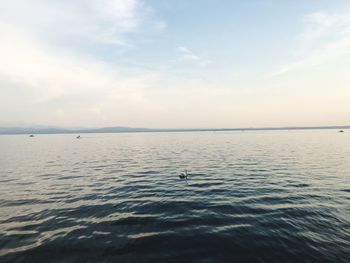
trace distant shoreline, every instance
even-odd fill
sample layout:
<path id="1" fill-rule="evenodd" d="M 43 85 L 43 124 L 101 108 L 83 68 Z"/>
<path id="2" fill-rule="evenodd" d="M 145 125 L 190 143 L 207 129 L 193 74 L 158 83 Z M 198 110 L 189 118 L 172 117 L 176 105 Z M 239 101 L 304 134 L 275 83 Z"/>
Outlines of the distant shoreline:
<path id="1" fill-rule="evenodd" d="M 38 134 L 76 134 L 99 133 L 139 133 L 162 132 L 211 132 L 234 131 L 258 131 L 291 130 L 310 130 L 343 129 L 350 129 L 350 125 L 346 125 L 344 126 L 324 126 L 302 127 L 304 126 L 296 127 L 274 127 L 252 128 L 222 128 L 212 129 L 208 128 L 196 129 L 160 129 L 140 128 L 118 127 L 95 128 L 87 129 L 78 129 L 44 128 L 34 128 L 0 127 L 0 135 L 15 135 Z"/>

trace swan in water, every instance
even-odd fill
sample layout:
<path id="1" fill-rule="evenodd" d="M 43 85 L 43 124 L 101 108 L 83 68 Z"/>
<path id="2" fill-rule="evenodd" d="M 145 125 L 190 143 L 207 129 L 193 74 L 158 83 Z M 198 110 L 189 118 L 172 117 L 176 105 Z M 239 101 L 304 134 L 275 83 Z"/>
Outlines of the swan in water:
<path id="1" fill-rule="evenodd" d="M 186 170 L 180 174 L 179 177 L 181 179 L 187 179 L 188 177 L 188 171 Z"/>

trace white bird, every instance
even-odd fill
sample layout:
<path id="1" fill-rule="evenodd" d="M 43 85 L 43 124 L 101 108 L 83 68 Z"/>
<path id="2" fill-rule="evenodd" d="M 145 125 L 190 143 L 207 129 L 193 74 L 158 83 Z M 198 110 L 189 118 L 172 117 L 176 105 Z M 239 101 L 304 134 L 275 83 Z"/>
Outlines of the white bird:
<path id="1" fill-rule="evenodd" d="M 188 171 L 186 170 L 180 174 L 179 177 L 181 179 L 187 179 L 188 177 Z"/>

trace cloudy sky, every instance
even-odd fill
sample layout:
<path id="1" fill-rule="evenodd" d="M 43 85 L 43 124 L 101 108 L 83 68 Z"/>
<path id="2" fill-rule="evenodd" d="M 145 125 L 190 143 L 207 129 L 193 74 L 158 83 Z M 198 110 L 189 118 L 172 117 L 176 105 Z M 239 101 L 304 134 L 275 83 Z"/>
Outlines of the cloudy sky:
<path id="1" fill-rule="evenodd" d="M 0 0 L 0 125 L 20 125 L 31 124 L 76 127 L 122 126 L 164 128 L 201 128 L 281 126 L 306 125 L 339 125 L 350 124 L 350 2 L 346 0 L 190 0 L 74 0 Z"/>

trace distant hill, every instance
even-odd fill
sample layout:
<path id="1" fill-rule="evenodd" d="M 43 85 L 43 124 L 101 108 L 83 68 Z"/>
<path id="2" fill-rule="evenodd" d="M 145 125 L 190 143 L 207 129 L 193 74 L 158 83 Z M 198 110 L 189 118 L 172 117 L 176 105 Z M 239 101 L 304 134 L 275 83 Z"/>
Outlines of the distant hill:
<path id="1" fill-rule="evenodd" d="M 65 133 L 69 133 L 69 130 L 67 130 L 59 128 L 44 128 L 18 127 L 0 127 L 0 134 L 50 134 Z"/>
<path id="2" fill-rule="evenodd" d="M 140 128 L 118 127 L 93 128 L 79 129 L 52 128 L 48 128 L 26 127 L 27 128 L 20 127 L 0 127 L 0 134 L 57 134 L 80 133 L 111 133 L 134 132 L 144 132 L 155 131 L 151 129 Z"/>
<path id="3" fill-rule="evenodd" d="M 307 127 L 277 127 L 255 128 L 238 128 L 206 129 L 160 129 L 142 128 L 120 127 L 89 128 L 70 129 L 66 128 L 62 128 L 38 127 L 0 127 L 0 134 L 7 135 L 14 134 L 69 134 L 92 133 L 111 133 L 150 132 L 179 132 L 202 131 L 243 131 L 266 130 L 300 130 L 323 129 L 350 129 L 350 125 L 346 125 L 344 126 L 329 126 Z"/>

